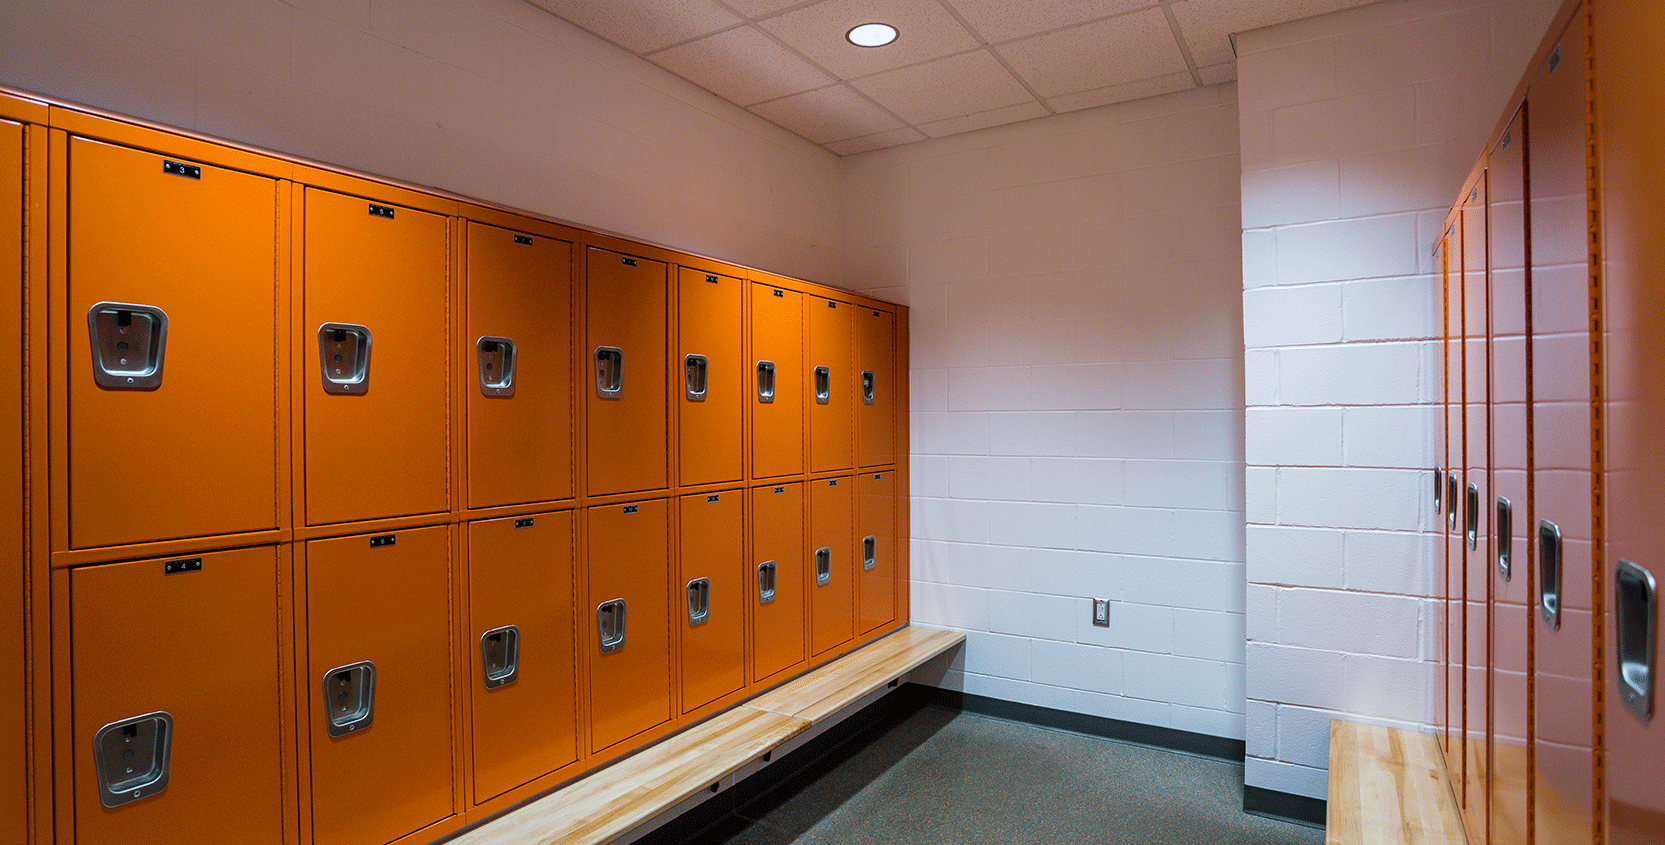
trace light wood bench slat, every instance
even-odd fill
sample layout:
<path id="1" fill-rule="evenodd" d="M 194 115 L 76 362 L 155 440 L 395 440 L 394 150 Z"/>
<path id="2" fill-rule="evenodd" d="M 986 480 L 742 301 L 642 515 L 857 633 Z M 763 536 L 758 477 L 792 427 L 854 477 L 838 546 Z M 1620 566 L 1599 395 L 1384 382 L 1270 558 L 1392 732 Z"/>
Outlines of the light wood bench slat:
<path id="1" fill-rule="evenodd" d="M 887 683 L 964 641 L 964 633 L 909 627 L 874 642 L 826 666 L 754 699 L 743 706 L 759 710 L 806 719 L 813 723 L 818 723 Z"/>
<path id="2" fill-rule="evenodd" d="M 1330 760 L 1327 814 L 1327 845 L 1466 845 L 1465 826 L 1447 775 L 1438 737 L 1429 734 L 1332 720 L 1330 739 Z"/>

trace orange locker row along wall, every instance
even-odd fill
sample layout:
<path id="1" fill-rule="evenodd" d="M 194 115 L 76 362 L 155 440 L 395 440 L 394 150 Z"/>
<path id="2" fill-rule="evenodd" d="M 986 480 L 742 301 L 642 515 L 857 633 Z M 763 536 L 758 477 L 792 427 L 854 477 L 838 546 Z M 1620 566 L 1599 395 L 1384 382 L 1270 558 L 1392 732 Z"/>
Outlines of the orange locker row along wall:
<path id="1" fill-rule="evenodd" d="M 424 843 L 544 791 L 907 623 L 907 596 L 906 309 L 847 292 L 17 93 L 0 92 L 0 202 L 5 332 L 19 344 L 0 428 L 0 526 L 16 552 L 0 556 L 1 810 L 29 843 L 180 842 L 215 828 L 226 841 L 288 845 Z"/>
<path id="2" fill-rule="evenodd" d="M 1658 447 L 1665 441 L 1665 345 L 1657 328 L 1665 319 L 1665 229 L 1665 165 L 1646 149 L 1657 142 L 1665 73 L 1656 61 L 1665 11 L 1635 0 L 1567 2 L 1450 215 L 1439 247 L 1444 268 L 1445 457 L 1432 491 L 1444 542 L 1444 691 L 1441 713 L 1448 768 L 1473 844 L 1580 843 L 1665 844 L 1665 791 L 1658 786 L 1658 762 L 1665 757 L 1665 723 L 1657 705 L 1660 622 L 1656 578 L 1665 578 L 1665 462 Z"/>

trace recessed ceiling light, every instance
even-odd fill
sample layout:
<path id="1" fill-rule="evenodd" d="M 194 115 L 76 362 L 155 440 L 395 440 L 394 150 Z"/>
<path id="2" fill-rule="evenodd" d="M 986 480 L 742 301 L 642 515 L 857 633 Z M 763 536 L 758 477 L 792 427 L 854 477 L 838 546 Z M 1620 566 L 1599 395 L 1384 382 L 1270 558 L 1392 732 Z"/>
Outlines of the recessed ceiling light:
<path id="1" fill-rule="evenodd" d="M 845 35 L 851 43 L 863 47 L 878 47 L 886 45 L 894 41 L 898 35 L 897 30 L 891 25 L 880 23 L 866 23 L 853 28 Z"/>

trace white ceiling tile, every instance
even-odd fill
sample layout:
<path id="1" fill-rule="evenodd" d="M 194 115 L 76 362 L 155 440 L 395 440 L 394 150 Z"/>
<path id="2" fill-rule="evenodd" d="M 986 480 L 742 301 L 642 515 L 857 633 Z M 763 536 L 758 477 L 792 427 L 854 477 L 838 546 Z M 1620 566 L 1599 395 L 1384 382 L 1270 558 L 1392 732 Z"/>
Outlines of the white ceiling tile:
<path id="1" fill-rule="evenodd" d="M 1187 71 L 1051 98 L 1046 102 L 1059 112 L 1067 112 L 1176 92 L 1195 87 L 1195 82 Z"/>
<path id="2" fill-rule="evenodd" d="M 1163 11 L 1156 8 L 1002 45 L 994 49 L 1006 58 L 1016 72 L 1042 96 L 1049 98 L 1162 76 L 1188 70 Z"/>
<path id="3" fill-rule="evenodd" d="M 1237 77 L 1237 66 L 1235 62 L 1227 62 L 1221 64 L 1198 68 L 1198 74 L 1203 85 L 1214 85 L 1234 81 Z"/>
<path id="4" fill-rule="evenodd" d="M 746 25 L 653 54 L 650 60 L 732 102 L 745 106 L 829 85 L 834 81 L 754 27 Z"/>
<path id="5" fill-rule="evenodd" d="M 805 0 L 724 0 L 728 5 L 742 14 L 755 19 L 803 3 Z"/>
<path id="6" fill-rule="evenodd" d="M 795 95 L 754 106 L 751 111 L 817 144 L 822 144 L 874 134 L 901 127 L 902 123 L 844 85 L 830 87 Z"/>
<path id="7" fill-rule="evenodd" d="M 580 27 L 638 54 L 645 53 L 715 32 L 738 23 L 742 20 L 713 0 L 609 0 L 603 3 L 592 0 L 529 0 L 534 4 Z"/>
<path id="8" fill-rule="evenodd" d="M 1074 25 L 1157 5 L 1156 0 L 1052 0 L 1045 2 L 1014 0 L 942 0 L 959 13 L 977 32 L 992 44 Z"/>
<path id="9" fill-rule="evenodd" d="M 970 33 L 942 7 L 938 0 L 824 0 L 826 1 L 759 22 L 762 27 L 839 78 L 850 79 L 969 50 L 979 45 Z M 884 22 L 898 28 L 898 40 L 881 48 L 864 48 L 853 45 L 844 37 L 852 27 L 869 22 Z"/>
<path id="10" fill-rule="evenodd" d="M 1199 68 L 1232 61 L 1236 58 L 1229 39 L 1232 34 L 1368 4 L 1376 0 L 1175 0 L 1171 7 L 1179 24 L 1181 35 L 1186 41 Z"/>
<path id="11" fill-rule="evenodd" d="M 947 119 L 1035 100 L 987 50 L 979 50 L 865 77 L 851 84 L 909 123 L 916 124 Z"/>
<path id="12" fill-rule="evenodd" d="M 911 128 L 902 128 L 872 135 L 826 144 L 825 148 L 837 155 L 844 156 L 853 155 L 878 149 L 924 140 L 925 136 Z"/>
<path id="13" fill-rule="evenodd" d="M 931 137 L 942 137 L 1042 117 L 1049 113 L 1046 107 L 1038 102 L 1031 101 L 1015 105 L 919 125 L 919 129 Z"/>

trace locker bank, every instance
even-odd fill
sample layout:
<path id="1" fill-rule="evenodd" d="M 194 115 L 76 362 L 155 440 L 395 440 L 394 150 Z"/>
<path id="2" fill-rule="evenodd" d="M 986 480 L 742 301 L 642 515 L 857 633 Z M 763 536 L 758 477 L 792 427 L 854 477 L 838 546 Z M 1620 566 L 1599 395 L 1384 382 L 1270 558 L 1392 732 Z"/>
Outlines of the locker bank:
<path id="1" fill-rule="evenodd" d="M 942 702 L 1242 762 L 1244 810 L 1320 825 L 1337 818 L 1331 719 L 1436 736 L 1442 788 L 1469 843 L 1665 843 L 1657 689 L 1661 393 L 1657 131 L 1659 10 L 1631 0 L 1295 3 L 1252 13 L 1210 0 L 989 9 L 969 0 L 895 4 L 903 55 L 820 53 L 810 27 L 841 3 L 631 5 L 614 15 L 563 2 L 251 3 L 15 4 L 0 55 L 0 188 L 10 366 L 3 423 L 5 558 L 0 826 L 15 843 L 248 841 L 281 845 L 414 845 L 442 839 L 625 759 L 910 627 L 965 632 L 964 648 L 902 676 Z M 1083 45 L 1121 57 L 1149 37 L 1176 41 L 1133 85 L 1055 68 Z M 772 82 L 734 82 L 723 41 L 772 56 Z M 1012 99 L 987 109 L 933 90 L 947 75 Z"/>

